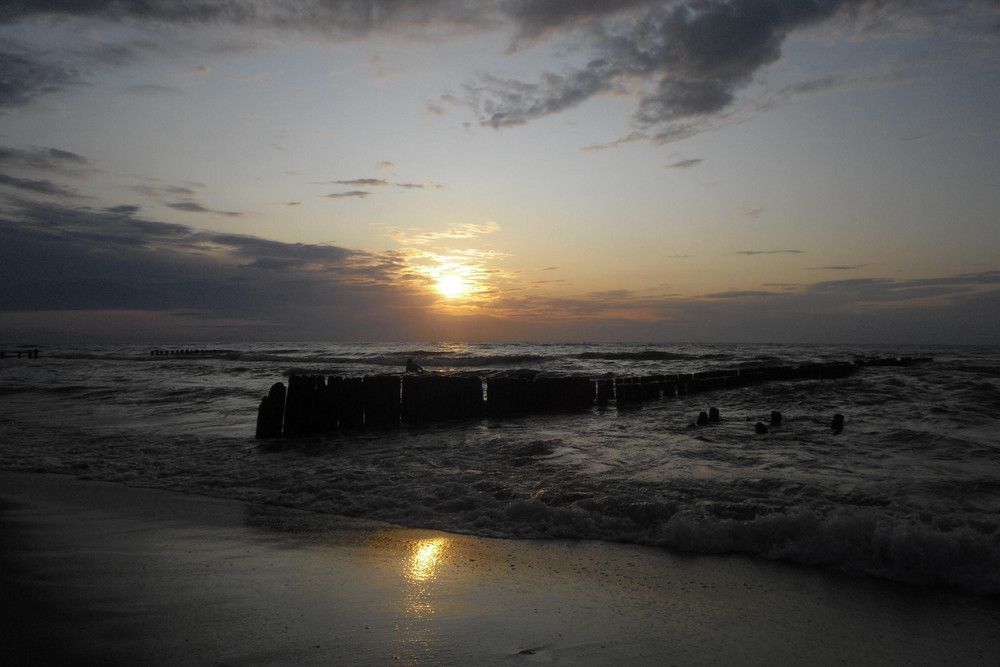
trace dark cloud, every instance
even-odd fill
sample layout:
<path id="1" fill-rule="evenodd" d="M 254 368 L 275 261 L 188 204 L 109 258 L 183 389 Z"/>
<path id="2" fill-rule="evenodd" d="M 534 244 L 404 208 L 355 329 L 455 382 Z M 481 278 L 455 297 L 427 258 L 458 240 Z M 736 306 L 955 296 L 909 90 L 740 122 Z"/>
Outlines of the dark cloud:
<path id="1" fill-rule="evenodd" d="M 167 203 L 167 206 L 176 210 L 193 213 L 203 213 L 233 217 L 241 216 L 242 212 L 233 212 L 216 210 L 208 208 L 199 203 L 192 201 Z"/>
<path id="2" fill-rule="evenodd" d="M 566 110 L 597 94 L 609 91 L 613 88 L 614 76 L 601 71 L 599 65 L 597 68 L 572 72 L 566 75 L 543 73 L 538 83 L 527 83 L 510 79 L 501 79 L 488 75 L 483 75 L 478 84 L 470 84 L 467 89 L 480 110 L 481 124 L 495 128 L 510 127 L 525 124 L 531 120 Z"/>
<path id="3" fill-rule="evenodd" d="M 468 87 L 471 105 L 477 109 L 481 125 L 497 128 L 514 126 L 570 108 L 596 95 L 613 91 L 634 94 L 638 100 L 634 118 L 639 130 L 621 141 L 647 140 L 664 141 L 691 135 L 699 123 L 725 112 L 759 71 L 781 58 L 783 44 L 791 32 L 841 16 L 870 15 L 875 12 L 897 17 L 934 15 L 937 19 L 965 11 L 980 11 L 968 2 L 938 4 L 929 0 L 906 2 L 898 0 L 701 0 L 604 3 L 554 0 L 543 2 L 510 3 L 508 12 L 520 24 L 520 36 L 529 38 L 571 29 L 579 33 L 578 45 L 587 62 L 581 67 L 542 73 L 535 83 L 485 76 Z M 785 97 L 826 91 L 837 82 L 833 76 L 794 85 L 780 92 Z"/>
<path id="4" fill-rule="evenodd" d="M 176 186 L 142 185 L 137 186 L 132 186 L 130 189 L 135 192 L 154 199 L 168 197 L 189 197 L 197 194 L 196 190 L 185 186 Z"/>
<path id="5" fill-rule="evenodd" d="M 146 330 L 159 336 L 250 338 L 321 335 L 333 338 L 410 339 L 450 331 L 441 322 L 434 324 L 423 309 L 430 297 L 420 296 L 404 253 L 370 253 L 327 244 L 287 243 L 240 234 L 201 231 L 185 225 L 142 218 L 139 208 L 128 204 L 94 209 L 12 200 L 0 216 L 0 319 L 7 323 L 31 321 L 31 313 L 73 312 L 64 321 L 54 315 L 50 338 L 73 339 L 79 332 L 58 328 L 58 321 L 88 322 L 105 340 L 125 335 L 129 332 L 100 328 L 105 321 L 141 326 L 145 315 L 113 316 L 114 312 L 158 313 L 157 328 L 167 321 L 183 321 L 183 328 Z M 801 286 L 777 286 L 782 291 L 736 290 L 689 297 L 617 289 L 564 298 L 536 293 L 528 284 L 519 292 L 499 293 L 477 331 L 496 336 L 601 339 L 734 340 L 784 342 L 995 342 L 1000 329 L 1000 270 L 898 281 L 880 278 L 827 281 Z"/>
<path id="6" fill-rule="evenodd" d="M 22 149 L 0 146 L 0 186 L 15 190 L 22 194 L 42 195 L 63 198 L 79 197 L 78 193 L 70 187 L 55 182 L 47 177 L 39 178 L 23 176 L 5 172 L 12 172 L 75 175 L 88 166 L 88 161 L 78 154 L 58 149 L 37 147 Z"/>
<path id="7" fill-rule="evenodd" d="M 685 170 L 694 168 L 700 165 L 704 161 L 701 159 L 685 159 L 666 166 L 667 169 L 681 169 Z"/>
<path id="8" fill-rule="evenodd" d="M 78 81 L 79 73 L 74 69 L 57 63 L 47 62 L 39 55 L 12 52 L 7 50 L 0 50 L 0 110 L 18 108 L 28 105 L 40 96 L 64 90 Z"/>
<path id="9" fill-rule="evenodd" d="M 132 215 L 137 213 L 142 209 L 138 206 L 130 205 L 119 205 L 106 208 L 105 211 L 109 213 L 121 215 Z"/>
<path id="10" fill-rule="evenodd" d="M 769 298 L 777 296 L 784 296 L 784 293 L 779 293 L 764 291 L 742 290 L 744 291 L 732 291 L 707 294 L 703 298 L 712 299 L 746 299 Z"/>
<path id="11" fill-rule="evenodd" d="M 404 268 L 403 258 L 392 253 L 374 254 L 331 245 L 284 243 L 250 236 L 200 231 L 188 226 L 140 218 L 136 206 L 118 206 L 93 210 L 22 201 L 12 202 L 0 216 L 0 284 L 0 317 L 29 320 L 32 312 L 73 311 L 73 322 L 87 318 L 79 313 L 92 312 L 93 327 L 98 330 L 110 311 L 160 313 L 175 319 L 188 319 L 195 314 L 206 320 L 199 331 L 213 330 L 209 321 L 240 321 L 247 337 L 266 335 L 270 327 L 295 336 L 324 335 L 371 339 L 391 335 L 402 326 L 394 314 L 400 307 L 415 308 L 419 298 L 398 279 Z M 76 332 L 52 330 L 50 336 L 73 339 Z M 184 333 L 181 329 L 155 334 L 175 337 Z M 104 331 L 105 338 L 118 338 L 122 331 Z M 135 326 L 142 326 L 143 315 L 133 315 Z"/>
<path id="12" fill-rule="evenodd" d="M 485 78 L 480 86 L 469 88 L 483 124 L 495 127 L 515 125 L 571 107 L 597 94 L 622 88 L 637 93 L 640 100 L 634 117 L 640 126 L 655 126 L 720 112 L 734 101 L 736 92 L 750 82 L 756 72 L 780 58 L 782 44 L 789 31 L 831 18 L 842 6 L 856 4 L 852 1 L 718 0 L 695 0 L 680 3 L 640 2 L 614 4 L 615 13 L 605 10 L 601 22 L 590 21 L 590 60 L 584 67 L 558 74 L 544 73 L 536 84 Z M 524 9 L 517 15 L 526 34 L 579 23 L 582 17 L 595 18 L 597 9 L 567 2 L 548 2 L 543 11 Z"/>
<path id="13" fill-rule="evenodd" d="M 550 37 L 561 39 L 586 64 L 540 73 L 534 82 L 486 74 L 467 86 L 467 103 L 475 109 L 482 125 L 495 128 L 512 127 L 577 106 L 595 96 L 611 92 L 631 94 L 638 100 L 633 116 L 638 129 L 622 141 L 646 140 L 663 141 L 690 135 L 703 120 L 723 113 L 761 70 L 781 58 L 783 44 L 792 32 L 842 16 L 878 16 L 885 23 L 911 16 L 934 16 L 937 23 L 952 14 L 980 12 L 995 22 L 997 3 L 941 2 L 934 0 L 659 0 L 501 0 L 485 3 L 466 0 L 300 0 L 285 3 L 232 0 L 79 0 L 9 0 L 0 7 L 0 24 L 50 17 L 84 17 L 142 27 L 203 25 L 305 31 L 333 38 L 360 38 L 376 32 L 444 35 L 503 29 L 511 31 L 513 51 Z M 79 73 L 40 57 L 8 51 L 0 53 L 0 108 L 21 106 L 40 95 L 67 87 L 79 79 Z M 105 46 L 86 55 L 89 63 L 119 66 L 171 48 L 157 39 L 135 39 Z M 771 100 L 826 90 L 837 83 L 833 76 L 792 85 L 771 96 Z M 139 85 L 134 92 L 167 92 L 163 87 Z M 430 103 L 431 112 L 441 112 L 441 105 Z"/>
<path id="14" fill-rule="evenodd" d="M 868 264 L 861 264 L 859 265 L 835 265 L 816 267 L 807 267 L 807 270 L 824 270 L 847 271 L 856 270 L 864 267 Z"/>
<path id="15" fill-rule="evenodd" d="M 299 30 L 318 30 L 346 36 L 361 36 L 380 29 L 436 27 L 440 24 L 462 26 L 488 27 L 497 20 L 478 3 L 446 0 L 295 0 L 288 2 L 258 2 L 250 0 L 8 0 L 0 8 L 0 23 L 10 23 L 32 17 L 53 16 L 80 16 L 119 22 L 168 23 L 184 25 L 197 24 L 227 24 L 255 28 L 287 28 Z"/>
<path id="16" fill-rule="evenodd" d="M 74 197 L 78 196 L 76 192 L 62 185 L 57 184 L 47 179 L 28 179 L 15 177 L 3 174 L 0 174 L 0 186 L 7 186 L 28 193 L 61 197 Z"/>
<path id="17" fill-rule="evenodd" d="M 0 146 L 0 167 L 29 167 L 34 169 L 51 170 L 61 169 L 69 166 L 73 167 L 87 165 L 88 161 L 82 156 L 68 151 L 52 148 L 42 148 L 20 149 Z"/>

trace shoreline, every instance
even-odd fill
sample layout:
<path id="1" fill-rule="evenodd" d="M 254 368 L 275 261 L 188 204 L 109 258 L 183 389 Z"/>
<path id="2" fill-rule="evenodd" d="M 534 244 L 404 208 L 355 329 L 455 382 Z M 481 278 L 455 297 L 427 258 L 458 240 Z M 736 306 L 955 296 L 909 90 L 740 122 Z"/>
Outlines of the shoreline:
<path id="1" fill-rule="evenodd" d="M 0 590 L 4 595 L 4 635 L 0 648 L 7 664 L 46 656 L 86 664 L 415 664 L 494 664 L 518 661 L 584 664 L 812 664 L 991 665 L 1000 649 L 1000 600 L 848 576 L 841 573 L 738 556 L 684 556 L 646 547 L 585 541 L 528 541 L 483 538 L 369 523 L 300 511 L 52 475 L 0 471 Z"/>

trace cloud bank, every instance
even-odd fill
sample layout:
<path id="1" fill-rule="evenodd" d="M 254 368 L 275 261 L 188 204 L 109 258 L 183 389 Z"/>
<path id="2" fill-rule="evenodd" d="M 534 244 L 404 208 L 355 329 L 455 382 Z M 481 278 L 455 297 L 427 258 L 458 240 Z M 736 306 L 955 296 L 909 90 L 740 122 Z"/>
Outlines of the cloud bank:
<path id="1" fill-rule="evenodd" d="M 997 24 L 998 3 L 982 1 L 888 0 L 627 0 L 617 2 L 548 0 L 475 2 L 471 0 L 292 0 L 288 2 L 259 2 L 251 0 L 148 0 L 129 2 L 118 0 L 11 0 L 0 7 L 0 26 L 54 18 L 101 20 L 133 28 L 224 26 L 308 33 L 325 40 L 357 39 L 376 34 L 446 38 L 451 35 L 503 31 L 510 35 L 510 52 L 520 52 L 546 40 L 560 40 L 582 65 L 567 65 L 560 71 L 541 71 L 533 82 L 485 74 L 466 84 L 466 103 L 476 112 L 480 125 L 499 129 L 521 125 L 577 106 L 606 93 L 626 94 L 635 98 L 633 139 L 665 141 L 696 131 L 700 121 L 724 113 L 759 72 L 780 59 L 784 42 L 796 31 L 836 19 L 851 22 L 858 29 L 910 28 L 912 21 L 932 18 L 938 29 L 953 19 L 973 17 L 963 25 L 979 25 L 984 33 Z M 16 108 L 80 82 L 86 66 L 70 66 L 52 54 L 0 46 L 0 109 Z M 91 54 L 91 62 L 123 64 L 154 49 L 147 39 L 113 46 Z M 829 87 L 832 81 L 799 83 Z"/>

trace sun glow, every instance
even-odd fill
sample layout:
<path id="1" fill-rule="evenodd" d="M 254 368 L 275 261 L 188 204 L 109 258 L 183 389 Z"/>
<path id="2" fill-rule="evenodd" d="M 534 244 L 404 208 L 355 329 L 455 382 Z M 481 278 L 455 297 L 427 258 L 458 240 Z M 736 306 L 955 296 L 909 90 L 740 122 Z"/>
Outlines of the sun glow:
<path id="1" fill-rule="evenodd" d="M 449 274 L 439 277 L 435 288 L 445 297 L 451 299 L 457 298 L 466 295 L 470 288 L 466 280 L 456 274 Z"/>

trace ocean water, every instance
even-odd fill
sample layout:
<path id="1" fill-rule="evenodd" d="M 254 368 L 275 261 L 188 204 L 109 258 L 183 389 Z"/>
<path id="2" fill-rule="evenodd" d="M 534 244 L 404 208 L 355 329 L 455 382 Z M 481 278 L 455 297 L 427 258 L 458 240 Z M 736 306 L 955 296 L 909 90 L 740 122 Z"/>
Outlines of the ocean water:
<path id="1" fill-rule="evenodd" d="M 152 345 L 40 347 L 38 358 L 0 359 L 0 469 L 56 473 L 483 536 L 544 539 L 577 538 L 636 543 L 687 553 L 740 553 L 923 585 L 941 585 L 988 596 L 1000 593 L 1000 348 L 653 344 L 216 344 L 184 345 L 198 354 L 151 355 Z M 680 373 L 896 356 L 931 357 L 933 361 L 902 367 L 866 367 L 845 379 L 782 381 L 648 402 L 635 409 L 597 408 L 575 413 L 361 429 L 299 439 L 255 440 L 257 404 L 271 385 L 293 373 L 352 375 L 400 372 L 410 356 L 432 373 L 472 372 L 481 376 L 524 369 L 544 374 L 607 377 Z M 783 412 L 783 424 L 760 436 L 753 429 L 774 410 Z M 718 407 L 722 420 L 705 428 L 692 425 L 699 411 Z M 833 434 L 829 423 L 836 412 L 845 415 L 845 430 Z"/>

